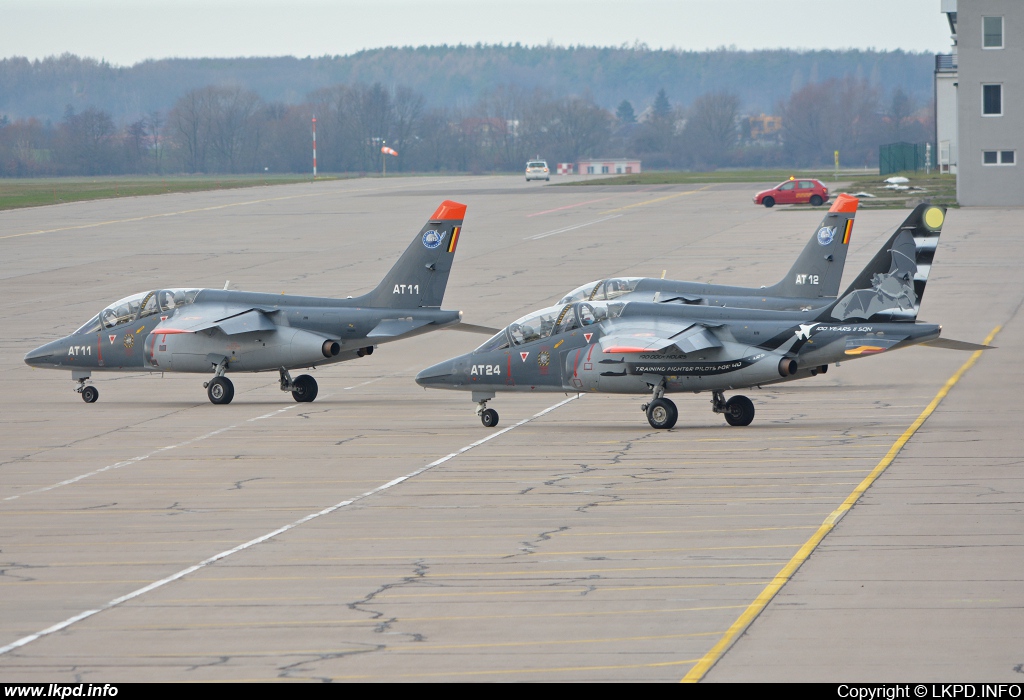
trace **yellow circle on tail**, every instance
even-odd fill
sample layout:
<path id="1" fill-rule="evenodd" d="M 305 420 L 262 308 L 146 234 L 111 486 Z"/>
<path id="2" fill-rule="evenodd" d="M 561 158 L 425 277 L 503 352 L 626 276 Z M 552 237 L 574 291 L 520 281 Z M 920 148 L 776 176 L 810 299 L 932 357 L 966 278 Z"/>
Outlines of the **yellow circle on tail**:
<path id="1" fill-rule="evenodd" d="M 938 229 L 942 226 L 944 219 L 943 211 L 937 207 L 932 207 L 927 210 L 924 215 L 924 222 L 928 228 L 934 230 Z"/>

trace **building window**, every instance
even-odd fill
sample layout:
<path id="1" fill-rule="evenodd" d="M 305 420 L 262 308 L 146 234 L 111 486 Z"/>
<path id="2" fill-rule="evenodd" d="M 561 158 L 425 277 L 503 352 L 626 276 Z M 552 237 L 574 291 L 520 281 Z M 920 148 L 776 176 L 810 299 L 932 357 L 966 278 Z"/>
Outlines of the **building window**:
<path id="1" fill-rule="evenodd" d="M 1002 84 L 987 84 L 983 86 L 983 116 L 1002 116 Z"/>
<path id="2" fill-rule="evenodd" d="M 983 48 L 988 49 L 999 49 L 1003 48 L 1003 17 L 1000 16 L 992 17 L 983 17 Z"/>
<path id="3" fill-rule="evenodd" d="M 983 165 L 1016 165 L 1015 150 L 1005 150 L 999 151 L 994 150 L 990 151 L 983 151 Z"/>

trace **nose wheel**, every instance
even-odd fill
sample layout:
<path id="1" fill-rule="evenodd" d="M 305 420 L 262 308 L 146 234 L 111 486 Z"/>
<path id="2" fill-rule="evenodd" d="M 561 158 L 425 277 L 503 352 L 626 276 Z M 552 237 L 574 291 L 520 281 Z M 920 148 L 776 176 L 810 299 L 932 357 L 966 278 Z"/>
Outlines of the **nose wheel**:
<path id="1" fill-rule="evenodd" d="M 496 410 L 487 408 L 486 405 L 488 400 L 494 396 L 492 395 L 488 398 L 478 401 L 477 406 L 477 413 L 481 420 L 482 425 L 488 428 L 495 427 L 499 421 L 499 415 Z"/>
<path id="2" fill-rule="evenodd" d="M 484 427 L 495 427 L 499 421 L 499 416 L 496 410 L 492 409 L 486 409 L 480 413 L 481 422 Z"/>
<path id="3" fill-rule="evenodd" d="M 91 385 L 86 385 L 86 381 L 91 377 L 87 376 L 77 376 L 73 375 L 73 379 L 76 379 L 78 383 L 74 390 L 81 395 L 84 402 L 89 403 L 93 403 L 97 401 L 99 394 L 98 389 Z"/>

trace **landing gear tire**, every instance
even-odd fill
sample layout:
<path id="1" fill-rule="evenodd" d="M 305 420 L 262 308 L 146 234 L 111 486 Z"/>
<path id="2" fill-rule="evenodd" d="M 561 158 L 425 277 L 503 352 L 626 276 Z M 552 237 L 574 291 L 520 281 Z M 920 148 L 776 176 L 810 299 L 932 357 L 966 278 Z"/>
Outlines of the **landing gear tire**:
<path id="1" fill-rule="evenodd" d="M 659 398 L 652 401 L 647 407 L 646 412 L 650 425 L 656 429 L 671 429 L 675 424 L 678 417 L 678 411 L 676 406 L 671 400 L 663 398 Z"/>
<path id="2" fill-rule="evenodd" d="M 481 422 L 483 426 L 489 428 L 497 426 L 499 420 L 499 416 L 496 410 L 492 409 L 486 409 L 480 413 Z"/>
<path id="3" fill-rule="evenodd" d="M 775 201 L 773 197 L 765 197 L 762 202 L 766 208 L 770 208 L 775 205 Z"/>
<path id="4" fill-rule="evenodd" d="M 93 403 L 97 401 L 99 394 L 98 389 L 93 386 L 86 386 L 82 388 L 81 395 L 84 402 L 89 403 Z"/>
<path id="5" fill-rule="evenodd" d="M 316 381 L 311 375 L 300 375 L 294 379 L 293 384 L 292 396 L 296 402 L 310 402 L 314 401 L 318 393 L 318 386 Z"/>
<path id="6" fill-rule="evenodd" d="M 810 199 L 810 204 L 816 207 L 823 205 L 823 199 L 818 195 L 813 195 Z"/>
<path id="7" fill-rule="evenodd" d="M 221 376 L 216 376 L 207 384 L 207 391 L 209 399 L 215 405 L 227 404 L 232 401 L 234 393 L 233 383 L 225 377 Z"/>
<path id="8" fill-rule="evenodd" d="M 750 399 L 744 396 L 738 395 L 729 399 L 726 403 L 724 414 L 728 425 L 740 427 L 749 425 L 753 420 L 755 413 L 754 406 Z"/>

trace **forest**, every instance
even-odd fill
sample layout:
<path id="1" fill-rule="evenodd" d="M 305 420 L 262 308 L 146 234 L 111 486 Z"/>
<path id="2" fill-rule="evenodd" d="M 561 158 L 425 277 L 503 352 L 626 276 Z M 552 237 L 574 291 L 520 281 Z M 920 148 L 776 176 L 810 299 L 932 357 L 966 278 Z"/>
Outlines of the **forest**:
<path id="1" fill-rule="evenodd" d="M 856 51 L 669 52 L 629 46 L 615 49 L 462 46 L 373 50 L 351 56 L 316 59 L 186 59 L 148 61 L 126 69 L 68 55 L 38 61 L 0 60 L 0 177 L 116 174 L 302 172 L 312 170 L 312 119 L 316 117 L 319 172 L 375 172 L 382 168 L 382 145 L 398 152 L 387 161 L 388 171 L 512 172 L 537 155 L 551 162 L 574 162 L 583 157 L 641 157 L 645 169 L 711 169 L 727 167 L 829 166 L 837 149 L 845 166 L 874 166 L 880 143 L 932 139 L 931 55 Z M 763 112 L 781 117 L 781 128 L 764 134 L 755 117 Z"/>

